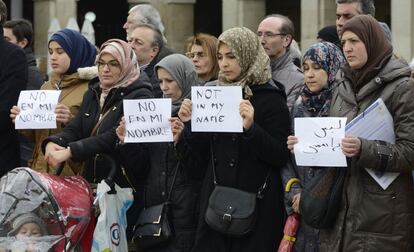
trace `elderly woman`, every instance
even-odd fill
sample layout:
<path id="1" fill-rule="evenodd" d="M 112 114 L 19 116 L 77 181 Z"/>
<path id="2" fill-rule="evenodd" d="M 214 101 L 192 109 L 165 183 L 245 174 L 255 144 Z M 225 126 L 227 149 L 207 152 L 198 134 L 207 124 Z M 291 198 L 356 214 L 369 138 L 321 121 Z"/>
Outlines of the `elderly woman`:
<path id="1" fill-rule="evenodd" d="M 272 81 L 269 66 L 269 59 L 260 43 L 256 34 L 247 28 L 239 27 L 227 30 L 218 38 L 218 59 L 220 70 L 218 81 L 214 84 L 222 86 L 241 86 L 244 98 L 239 105 L 239 112 L 243 122 L 243 133 L 218 133 L 210 134 L 190 133 L 188 128 L 184 135 L 181 146 L 188 146 L 186 158 L 194 160 L 193 170 L 200 169 L 200 173 L 205 175 L 200 201 L 201 207 L 201 216 L 197 233 L 194 251 L 240 251 L 275 251 L 282 235 L 284 217 L 282 188 L 279 170 L 286 162 L 288 155 L 286 141 L 290 128 L 289 112 L 286 103 L 286 96 L 281 88 L 281 84 Z M 238 195 L 253 195 L 258 198 L 256 203 L 257 217 L 256 222 L 245 232 L 233 235 L 216 229 L 211 222 L 207 225 L 207 211 L 210 198 L 218 188 L 228 187 L 227 192 L 236 190 Z M 187 122 L 191 119 L 192 109 L 192 104 L 190 100 L 185 100 L 181 106 L 179 116 L 182 121 Z M 228 208 L 229 214 L 220 216 L 219 220 L 226 220 L 231 222 L 232 211 L 250 211 L 246 208 L 234 208 L 232 204 Z M 226 197 L 222 201 L 229 202 L 233 200 Z"/>
<path id="2" fill-rule="evenodd" d="M 160 81 L 160 86 L 164 98 L 170 98 L 172 103 L 171 120 L 171 127 L 175 142 L 129 144 L 120 145 L 119 150 L 122 162 L 126 169 L 134 171 L 137 177 L 145 177 L 145 193 L 142 201 L 142 207 L 147 208 L 164 203 L 170 198 L 171 207 L 170 208 L 170 222 L 175 232 L 174 238 L 168 242 L 159 244 L 152 247 L 151 251 L 166 251 L 189 252 L 193 246 L 198 217 L 198 204 L 201 179 L 193 176 L 186 170 L 194 167 L 185 167 L 178 159 L 175 153 L 175 144 L 180 136 L 183 129 L 183 123 L 178 119 L 177 114 L 183 100 L 190 97 L 191 93 L 191 86 L 195 86 L 197 82 L 197 77 L 195 69 L 190 60 L 184 56 L 179 54 L 172 54 L 162 59 L 155 67 L 157 77 Z M 118 137 L 123 141 L 125 134 L 125 127 L 123 119 L 117 130 Z M 135 239 L 138 245 L 141 242 L 137 236 Z"/>
<path id="3" fill-rule="evenodd" d="M 216 56 L 217 56 L 217 50 L 216 48 L 217 38 L 211 35 L 203 33 L 198 33 L 188 39 L 186 56 L 191 59 L 195 67 L 198 77 L 198 85 L 204 85 L 206 82 L 216 80 L 218 76 L 219 68 Z"/>
<path id="4" fill-rule="evenodd" d="M 49 60 L 52 70 L 51 79 L 43 84 L 41 90 L 61 90 L 58 104 L 55 110 L 57 125 L 56 129 L 47 129 L 25 130 L 21 132 L 30 138 L 34 137 L 35 141 L 35 145 L 31 159 L 28 164 L 32 169 L 43 172 L 53 173 L 56 169 L 48 165 L 41 150 L 41 144 L 44 139 L 50 136 L 61 132 L 64 127 L 68 125 L 78 112 L 84 95 L 88 87 L 88 82 L 93 78 L 97 76 L 97 71 L 94 65 L 97 53 L 95 48 L 83 35 L 76 31 L 68 29 L 62 29 L 51 36 L 48 44 L 49 56 Z M 82 168 L 82 163 L 68 160 L 63 171 L 62 175 L 73 175 L 79 172 Z M 13 121 L 20 112 L 19 106 L 13 106 L 10 111 L 10 116 Z"/>
<path id="5" fill-rule="evenodd" d="M 348 158 L 348 172 L 344 186 L 341 209 L 334 227 L 330 229 L 320 231 L 321 251 L 414 251 L 414 242 L 413 238 L 414 230 L 414 190 L 411 172 L 414 166 L 414 89 L 413 83 L 410 79 L 410 69 L 406 62 L 397 59 L 393 54 L 393 48 L 377 21 L 369 15 L 360 15 L 353 18 L 344 25 L 341 40 L 344 54 L 348 63 L 337 78 L 338 86 L 334 92 L 329 116 L 347 117 L 349 121 L 361 113 L 378 98 L 382 99 L 387 107 L 393 119 L 395 138 L 395 143 L 388 143 L 381 141 L 365 139 L 347 135 L 342 141 L 342 150 Z M 364 168 L 368 168 L 384 176 L 383 172 L 399 172 L 398 176 L 387 188 L 383 189 Z"/>

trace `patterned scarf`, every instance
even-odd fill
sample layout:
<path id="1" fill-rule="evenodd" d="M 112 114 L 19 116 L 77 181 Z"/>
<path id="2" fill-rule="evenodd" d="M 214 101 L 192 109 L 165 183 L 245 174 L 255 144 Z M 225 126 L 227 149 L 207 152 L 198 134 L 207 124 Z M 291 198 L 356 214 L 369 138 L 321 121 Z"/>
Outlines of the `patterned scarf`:
<path id="1" fill-rule="evenodd" d="M 217 50 L 222 43 L 227 45 L 235 56 L 241 68 L 241 73 L 237 80 L 231 81 L 231 82 L 227 80 L 220 69 L 218 80 L 219 80 L 219 85 L 239 85 L 243 88 L 245 96 L 249 97 L 252 96 L 252 92 L 249 86 L 265 84 L 271 79 L 271 75 L 269 63 L 270 61 L 261 44 L 256 34 L 249 29 L 244 27 L 235 27 L 223 32 L 218 39 Z"/>
<path id="2" fill-rule="evenodd" d="M 332 92 L 335 87 L 335 77 L 339 69 L 345 64 L 345 60 L 339 48 L 330 42 L 320 42 L 311 46 L 305 53 L 303 57 L 303 62 L 310 60 L 319 65 L 328 75 L 327 86 L 320 92 L 318 94 L 312 93 L 305 84 L 300 95 L 301 101 L 298 105 L 296 102 L 292 113 L 293 117 L 305 117 L 307 114 L 313 117 L 322 116 L 327 116 L 328 114 L 332 96 Z"/>

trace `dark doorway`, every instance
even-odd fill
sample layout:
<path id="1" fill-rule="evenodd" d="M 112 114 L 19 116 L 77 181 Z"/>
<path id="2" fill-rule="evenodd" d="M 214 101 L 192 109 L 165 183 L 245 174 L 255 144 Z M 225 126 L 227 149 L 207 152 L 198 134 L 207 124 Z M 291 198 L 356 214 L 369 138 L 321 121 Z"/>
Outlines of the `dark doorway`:
<path id="1" fill-rule="evenodd" d="M 126 20 L 128 13 L 129 8 L 126 0 L 81 0 L 77 3 L 78 5 L 77 11 L 78 19 L 78 23 L 80 27 L 82 26 L 84 19 L 85 14 L 89 11 L 96 13 L 96 19 L 93 24 L 95 31 L 95 37 L 96 45 L 99 47 L 102 43 L 111 38 L 117 38 L 125 40 L 126 36 L 125 30 L 122 27 Z"/>
<path id="2" fill-rule="evenodd" d="M 201 32 L 208 33 L 217 37 L 221 34 L 222 30 L 222 0 L 197 0 L 194 6 L 194 33 Z"/>
<path id="3" fill-rule="evenodd" d="M 292 21 L 294 25 L 295 29 L 295 33 L 294 37 L 296 41 L 300 41 L 301 33 L 301 26 L 300 28 L 301 22 L 301 3 L 300 5 L 301 0 L 291 0 L 287 1 L 283 0 L 266 0 L 266 15 L 273 14 L 281 14 L 286 16 L 290 18 Z"/>

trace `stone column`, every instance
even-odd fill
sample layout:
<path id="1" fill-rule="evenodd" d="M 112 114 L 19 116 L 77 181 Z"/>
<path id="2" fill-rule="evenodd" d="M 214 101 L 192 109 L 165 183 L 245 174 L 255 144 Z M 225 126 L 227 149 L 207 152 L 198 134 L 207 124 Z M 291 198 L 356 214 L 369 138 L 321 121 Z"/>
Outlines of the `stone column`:
<path id="1" fill-rule="evenodd" d="M 34 0 L 34 28 L 35 32 L 34 43 L 34 51 L 36 56 L 39 60 L 39 66 L 40 70 L 44 72 L 46 71 L 45 66 L 46 66 L 47 54 L 48 30 L 50 23 L 53 18 L 58 18 L 61 28 L 65 28 L 70 17 L 77 17 L 77 9 L 76 0 Z"/>
<path id="2" fill-rule="evenodd" d="M 10 10 L 11 16 L 10 14 L 9 20 L 14 19 L 19 19 L 23 17 L 23 0 L 14 0 L 12 1 L 11 2 L 11 6 Z"/>
<path id="3" fill-rule="evenodd" d="M 336 6 L 335 1 L 329 0 L 301 0 L 301 49 L 303 52 L 311 45 L 316 42 L 316 39 L 318 31 L 325 26 L 335 24 L 336 10 Z"/>
<path id="4" fill-rule="evenodd" d="M 173 49 L 177 52 L 183 53 L 185 50 L 185 41 L 189 36 L 193 35 L 194 27 L 194 5 L 197 0 L 154 0 L 150 1 L 136 0 L 128 0 L 129 5 L 131 7 L 137 4 L 149 3 L 155 7 L 160 13 L 165 29 L 164 34 L 168 41 L 168 46 Z"/>
<path id="5" fill-rule="evenodd" d="M 395 53 L 410 62 L 414 54 L 414 3 L 410 0 L 391 0 L 391 26 L 393 42 L 394 50 Z"/>
<path id="6" fill-rule="evenodd" d="M 266 11 L 266 0 L 227 0 L 223 2 L 223 11 L 222 16 L 223 20 L 222 25 L 222 30 L 224 31 L 230 28 L 237 26 L 243 26 L 248 28 L 255 32 L 261 20 L 265 17 Z"/>

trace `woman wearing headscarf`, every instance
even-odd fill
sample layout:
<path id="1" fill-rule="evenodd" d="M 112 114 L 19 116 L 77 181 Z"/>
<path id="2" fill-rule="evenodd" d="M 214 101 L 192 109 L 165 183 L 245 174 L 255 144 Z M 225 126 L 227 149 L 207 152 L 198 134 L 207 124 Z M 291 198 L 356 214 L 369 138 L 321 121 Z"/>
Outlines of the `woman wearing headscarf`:
<path id="1" fill-rule="evenodd" d="M 57 106 L 55 110 L 57 125 L 56 129 L 40 129 L 29 131 L 24 129 L 23 133 L 28 136 L 34 134 L 35 141 L 35 145 L 32 157 L 28 164 L 32 169 L 43 172 L 54 173 L 55 169 L 48 165 L 41 150 L 41 143 L 47 137 L 61 132 L 64 127 L 68 125 L 78 112 L 81 104 L 83 96 L 88 87 L 88 82 L 93 78 L 97 76 L 97 70 L 94 66 L 97 52 L 95 48 L 83 35 L 76 31 L 68 29 L 62 29 L 51 36 L 49 40 L 48 47 L 50 57 L 49 59 L 52 70 L 51 79 L 43 84 L 41 90 L 60 90 L 61 92 Z M 73 175 L 78 173 L 82 168 L 82 163 L 69 160 L 65 165 L 62 175 Z M 21 111 L 19 107 L 13 106 L 10 117 L 14 120 L 17 115 Z"/>
<path id="2" fill-rule="evenodd" d="M 341 144 L 342 151 L 348 158 L 347 176 L 345 181 L 340 212 L 333 228 L 320 231 L 321 251 L 414 251 L 414 203 L 413 199 L 414 195 L 413 179 L 411 173 L 414 166 L 414 102 L 414 86 L 410 76 L 410 69 L 406 62 L 398 59 L 393 54 L 393 48 L 377 21 L 369 15 L 358 15 L 350 20 L 345 24 L 341 38 L 344 54 L 348 63 L 337 77 L 338 85 L 334 92 L 329 116 L 348 117 L 348 122 L 366 110 L 369 105 L 379 98 L 383 100 L 393 119 L 395 143 L 366 139 L 350 135 L 346 135 Z M 383 172 L 395 172 L 400 173 L 388 187 L 382 188 L 365 168 L 371 169 L 383 179 L 389 175 Z"/>
<path id="3" fill-rule="evenodd" d="M 198 201 L 201 182 L 199 178 L 191 176 L 187 169 L 179 160 L 175 153 L 175 144 L 180 136 L 184 126 L 177 116 L 178 111 L 183 100 L 191 97 L 191 86 L 197 85 L 197 75 L 194 66 L 190 60 L 184 56 L 179 54 L 172 54 L 162 59 L 159 63 L 155 65 L 155 72 L 160 82 L 160 86 L 164 98 L 170 98 L 172 102 L 171 121 L 171 127 L 174 138 L 174 142 L 127 144 L 120 145 L 119 151 L 122 162 L 126 169 L 133 171 L 138 177 L 145 177 L 145 193 L 143 198 L 141 207 L 147 208 L 166 202 L 171 187 L 171 223 L 175 233 L 174 238 L 168 242 L 157 246 L 151 249 L 151 251 L 178 251 L 183 252 L 190 251 L 193 245 L 198 216 Z M 118 137 L 123 141 L 125 134 L 125 122 L 122 120 L 117 130 Z M 177 174 L 174 182 L 174 175 L 177 171 Z"/>
<path id="4" fill-rule="evenodd" d="M 194 163 L 193 169 L 205 175 L 200 201 L 201 209 L 194 251 L 216 251 L 220 252 L 237 251 L 275 251 L 282 236 L 283 223 L 285 216 L 280 173 L 279 169 L 286 163 L 288 156 L 286 141 L 290 128 L 289 112 L 286 103 L 286 97 L 280 83 L 272 81 L 269 65 L 269 59 L 254 32 L 245 27 L 238 27 L 227 30 L 219 36 L 217 47 L 220 71 L 218 80 L 215 84 L 222 86 L 242 86 L 244 100 L 240 103 L 239 109 L 243 124 L 243 133 L 190 133 L 188 124 L 183 138 L 178 147 L 185 157 Z M 214 171 L 219 185 L 229 187 L 262 196 L 256 201 L 257 218 L 256 222 L 249 233 L 238 238 L 215 230 L 209 226 L 205 220 L 205 216 L 210 197 L 215 188 L 214 181 Z M 190 100 L 185 100 L 181 106 L 179 116 L 182 121 L 189 122 L 191 118 L 192 104 Z M 264 192 L 257 192 L 264 186 Z"/>
<path id="5" fill-rule="evenodd" d="M 311 46 L 305 53 L 303 57 L 303 61 L 304 79 L 305 83 L 292 109 L 292 125 L 295 118 L 312 117 L 324 117 L 328 116 L 330 106 L 332 98 L 332 93 L 336 86 L 335 79 L 336 74 L 344 64 L 345 60 L 339 47 L 329 42 L 320 42 Z M 299 205 L 302 188 L 312 179 L 318 179 L 318 175 L 322 169 L 328 169 L 325 167 L 317 167 L 297 166 L 293 155 L 282 171 L 283 188 L 289 185 L 289 181 L 293 182 L 295 178 L 300 181 L 293 184 L 288 192 L 285 191 L 285 205 L 288 215 L 295 213 L 300 214 L 299 209 Z M 296 240 L 293 247 L 294 251 L 307 252 L 315 252 L 319 251 L 319 231 L 309 226 L 302 221 L 296 235 Z M 296 136 L 292 135 L 288 137 L 288 148 L 293 151 L 293 145 L 299 141 Z"/>

